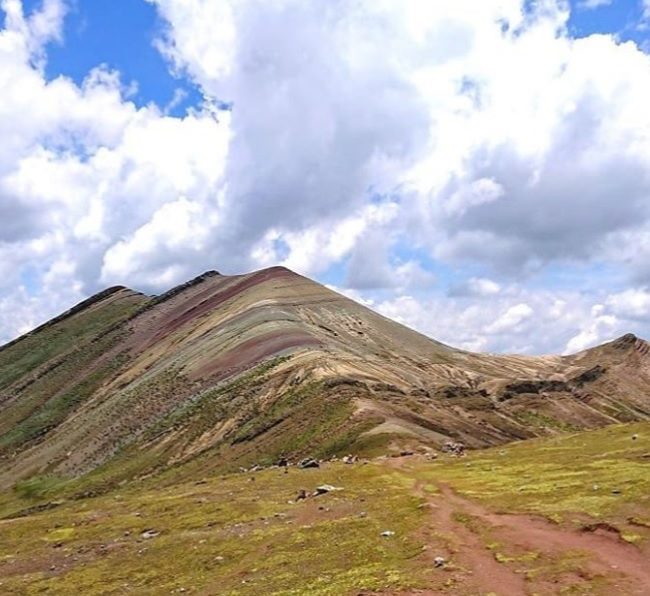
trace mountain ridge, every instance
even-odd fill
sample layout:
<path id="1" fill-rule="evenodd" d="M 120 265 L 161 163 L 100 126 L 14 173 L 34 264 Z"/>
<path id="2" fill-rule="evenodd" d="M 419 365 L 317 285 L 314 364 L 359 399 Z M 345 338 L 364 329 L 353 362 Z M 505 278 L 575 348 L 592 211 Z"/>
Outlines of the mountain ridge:
<path id="1" fill-rule="evenodd" d="M 117 458 L 132 458 L 139 474 L 199 457 L 224 470 L 257 461 L 271 461 L 281 453 L 330 455 L 350 450 L 373 451 L 419 447 L 434 449 L 450 439 L 475 448 L 536 436 L 650 418 L 650 344 L 630 334 L 571 356 L 524 356 L 469 353 L 430 339 L 281 266 L 228 277 L 211 270 L 154 298 L 118 285 L 87 299 L 46 324 L 0 348 L 0 486 L 34 474 L 84 475 Z"/>

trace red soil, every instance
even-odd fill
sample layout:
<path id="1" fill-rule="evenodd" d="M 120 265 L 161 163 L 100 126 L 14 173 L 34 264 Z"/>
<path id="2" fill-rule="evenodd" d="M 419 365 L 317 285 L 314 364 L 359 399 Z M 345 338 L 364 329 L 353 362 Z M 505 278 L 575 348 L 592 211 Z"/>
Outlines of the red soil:
<path id="1" fill-rule="evenodd" d="M 400 596 L 429 596 L 434 594 L 520 596 L 538 594 L 608 594 L 619 596 L 650 596 L 650 557 L 640 548 L 621 539 L 616 531 L 580 531 L 563 528 L 543 518 L 527 515 L 499 514 L 457 494 L 446 485 L 439 485 L 440 495 L 425 493 L 422 481 L 415 485 L 416 492 L 425 498 L 430 511 L 430 519 L 424 532 L 436 549 L 429 547 L 426 553 L 427 564 L 432 564 L 434 556 L 443 556 L 448 563 L 435 575 L 430 588 L 425 590 L 401 592 Z M 494 557 L 498 551 L 509 556 L 508 562 L 500 562 Z M 440 548 L 440 534 L 446 537 L 446 548 Z M 536 560 L 526 560 L 525 554 L 538 553 Z M 392 464 L 401 467 L 403 462 L 393 460 Z M 539 574 L 527 572 L 547 568 Z M 464 524 L 459 514 L 470 521 Z"/>

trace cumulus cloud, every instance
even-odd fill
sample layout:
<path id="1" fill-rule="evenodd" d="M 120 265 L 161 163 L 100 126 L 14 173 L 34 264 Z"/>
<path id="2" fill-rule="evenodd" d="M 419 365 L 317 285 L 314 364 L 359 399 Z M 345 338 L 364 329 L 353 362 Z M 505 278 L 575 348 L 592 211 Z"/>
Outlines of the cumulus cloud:
<path id="1" fill-rule="evenodd" d="M 46 0 L 38 11 L 26 15 L 19 0 L 1 0 L 6 21 L 0 35 L 0 236 L 0 284 L 11 295 L 0 307 L 1 336 L 8 337 L 56 313 L 58 308 L 12 309 L 12 296 L 27 296 L 22 304 L 35 304 L 53 292 L 65 303 L 116 282 L 155 292 L 212 267 L 229 273 L 280 263 L 312 276 L 338 273 L 338 286 L 372 301 L 377 308 L 451 343 L 477 349 L 536 351 L 578 349 L 619 331 L 650 329 L 644 297 L 650 278 L 650 169 L 650 57 L 634 45 L 603 34 L 573 40 L 568 31 L 569 3 L 562 1 L 476 0 L 436 3 L 425 0 L 306 3 L 299 0 L 151 0 L 165 26 L 156 44 L 175 75 L 189 78 L 203 94 L 203 103 L 180 118 L 169 115 L 169 106 L 135 106 L 117 73 L 98 65 L 79 86 L 63 76 L 48 81 L 44 67 L 49 42 L 64 43 L 65 1 Z M 561 277 L 603 263 L 618 272 L 610 287 L 556 288 L 552 282 L 553 271 Z M 586 0 L 585 9 L 604 4 L 603 0 Z"/>

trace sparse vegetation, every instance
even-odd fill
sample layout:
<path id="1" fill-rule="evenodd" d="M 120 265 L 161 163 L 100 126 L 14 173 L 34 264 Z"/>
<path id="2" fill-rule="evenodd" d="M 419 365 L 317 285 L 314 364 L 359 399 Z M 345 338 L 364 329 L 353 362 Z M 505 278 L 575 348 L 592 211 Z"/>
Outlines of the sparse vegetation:
<path id="1" fill-rule="evenodd" d="M 539 359 L 466 354 L 433 342 L 281 268 L 232 279 L 208 273 L 153 300 L 121 289 L 106 291 L 0 351 L 0 593 L 167 593 L 323 595 L 386 593 L 429 587 L 458 596 L 500 590 L 500 571 L 517 586 L 554 586 L 555 593 L 599 594 L 633 571 L 602 571 L 589 550 L 517 542 L 517 533 L 495 511 L 527 519 L 545 537 L 563 531 L 589 538 L 608 536 L 626 553 L 648 552 L 650 536 L 650 423 L 643 422 L 580 433 L 584 427 L 649 418 L 647 365 L 649 345 L 631 336 L 574 357 Z M 424 451 L 452 439 L 472 446 L 501 445 L 463 457 L 385 459 L 348 465 L 328 461 L 348 453 L 368 457 Z M 268 468 L 281 457 L 329 460 L 318 470 Z M 472 577 L 477 558 L 497 575 L 495 583 L 485 587 Z M 315 497 L 312 492 L 323 483 L 344 489 Z M 509 441 L 543 435 L 547 437 L 515 443 Z"/>

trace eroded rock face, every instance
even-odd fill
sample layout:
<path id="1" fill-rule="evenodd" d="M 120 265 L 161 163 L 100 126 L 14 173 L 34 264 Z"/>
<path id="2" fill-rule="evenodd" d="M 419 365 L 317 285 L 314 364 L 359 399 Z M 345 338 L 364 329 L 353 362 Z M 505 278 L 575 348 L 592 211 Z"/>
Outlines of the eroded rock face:
<path id="1" fill-rule="evenodd" d="M 134 457 L 147 452 L 155 469 L 210 452 L 235 469 L 263 460 L 270 465 L 288 453 L 294 462 L 310 454 L 344 453 L 380 443 L 380 437 L 403 437 L 410 447 L 418 442 L 439 447 L 449 440 L 476 448 L 547 433 L 650 417 L 650 345 L 632 335 L 570 357 L 497 356 L 468 353 L 434 341 L 286 269 L 275 267 L 246 275 L 226 276 L 211 271 L 154 298 L 118 286 L 104 291 L 29 334 L 0 349 L 0 487 L 27 475 L 44 472 L 82 474 L 131 449 Z"/>

